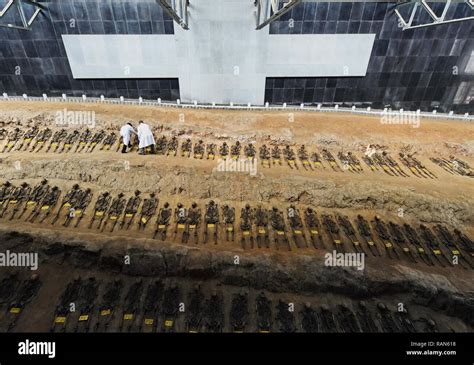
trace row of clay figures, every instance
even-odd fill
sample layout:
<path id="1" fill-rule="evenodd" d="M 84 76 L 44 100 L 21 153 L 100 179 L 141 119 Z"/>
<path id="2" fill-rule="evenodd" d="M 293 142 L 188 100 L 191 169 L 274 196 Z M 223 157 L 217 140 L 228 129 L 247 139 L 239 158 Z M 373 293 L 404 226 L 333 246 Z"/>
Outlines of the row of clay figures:
<path id="1" fill-rule="evenodd" d="M 138 138 L 138 150 L 140 154 L 152 154 L 177 156 L 179 151 L 182 157 L 213 160 L 217 158 L 238 160 L 242 157 L 253 163 L 257 158 L 257 146 L 253 143 L 249 143 L 244 146 L 238 141 L 233 144 L 223 142 L 219 147 L 214 143 L 206 143 L 201 139 L 194 143 L 189 137 L 180 142 L 177 136 L 167 137 L 163 135 L 158 137 L 156 142 L 149 126 L 144 123 L 140 123 L 136 133 L 131 123 L 124 125 L 121 130 L 121 143 L 115 133 L 101 130 L 94 133 L 88 129 L 81 133 L 77 130 L 68 133 L 66 129 L 61 129 L 54 132 L 48 128 L 40 130 L 36 127 L 26 131 L 16 128 L 8 134 L 4 128 L 3 136 L 6 141 L 3 146 L 2 152 L 23 151 L 38 152 L 42 151 L 62 153 L 75 152 L 93 152 L 97 147 L 101 150 L 110 150 L 117 143 L 117 151 L 121 149 L 123 153 L 133 150 L 133 141 Z M 328 166 L 332 171 L 339 172 L 347 171 L 353 173 L 360 173 L 364 171 L 362 160 L 372 172 L 380 171 L 390 176 L 407 177 L 411 175 L 421 178 L 429 178 L 434 179 L 438 177 L 412 153 L 398 153 L 400 163 L 388 153 L 385 148 L 375 145 L 369 145 L 361 158 L 357 157 L 353 152 L 340 150 L 336 155 L 324 147 L 320 151 L 311 151 L 304 145 L 300 145 L 295 151 L 289 144 L 282 148 L 276 144 L 270 147 L 263 143 L 258 149 L 258 157 L 262 166 L 282 165 L 284 161 L 291 169 L 299 169 L 301 165 L 305 170 L 324 169 Z M 439 166 L 452 175 L 474 177 L 474 171 L 468 163 L 452 156 L 430 158 L 431 162 Z"/>
<path id="2" fill-rule="evenodd" d="M 68 227 L 73 221 L 76 228 L 85 216 L 91 217 L 87 228 L 107 229 L 112 233 L 117 226 L 122 230 L 128 230 L 138 221 L 137 229 L 143 231 L 156 214 L 153 238 L 159 237 L 163 241 L 169 239 L 183 243 L 207 243 L 210 237 L 216 245 L 219 241 L 234 241 L 237 227 L 242 248 L 269 248 L 272 243 L 274 247 L 290 250 L 294 247 L 301 248 L 327 249 L 331 246 L 338 251 L 345 251 L 349 247 L 356 252 L 381 256 L 379 245 L 384 248 L 388 257 L 400 259 L 402 255 L 415 263 L 420 259 L 428 264 L 432 264 L 430 253 L 441 266 L 453 265 L 453 258 L 457 257 L 463 267 L 472 267 L 471 261 L 474 254 L 474 243 L 463 233 L 456 229 L 452 232 L 439 223 L 431 229 L 422 223 L 417 230 L 407 223 L 401 224 L 391 221 L 387 223 L 377 216 L 369 222 L 360 214 L 354 222 L 346 215 L 322 213 L 320 217 L 312 207 L 305 207 L 303 213 L 293 204 L 284 211 L 274 206 L 267 209 L 260 204 L 253 208 L 248 203 L 241 209 L 238 223 L 235 208 L 229 204 L 224 204 L 219 210 L 219 204 L 211 199 L 204 207 L 204 213 L 195 201 L 188 208 L 179 202 L 174 210 L 167 201 L 159 209 L 159 199 L 153 192 L 144 200 L 139 190 L 127 199 L 123 192 L 114 197 L 108 192 L 101 193 L 96 200 L 92 211 L 86 214 L 86 210 L 94 198 L 90 188 L 82 189 L 77 183 L 62 196 L 60 189 L 55 186 L 51 187 L 46 179 L 33 188 L 26 183 L 16 186 L 7 181 L 0 188 L 0 218 L 7 217 L 11 220 L 26 217 L 26 221 L 44 223 L 48 218 L 52 225 L 62 218 L 64 227 Z M 174 229 L 169 229 L 174 223 Z"/>
<path id="3" fill-rule="evenodd" d="M 185 331 L 191 333 L 206 332 L 219 333 L 227 330 L 235 332 L 256 331 L 260 333 L 278 332 L 289 333 L 300 331 L 313 333 L 318 332 L 390 332 L 439 332 L 438 324 L 424 314 L 415 311 L 415 315 L 405 307 L 401 310 L 392 309 L 381 301 L 361 301 L 348 304 L 343 302 L 331 306 L 298 300 L 290 302 L 279 297 L 269 296 L 267 292 L 261 291 L 254 296 L 249 295 L 249 290 L 243 289 L 233 292 L 223 291 L 220 287 L 213 288 L 208 294 L 198 283 L 191 287 L 184 287 L 174 280 L 154 280 L 150 282 L 138 279 L 127 286 L 120 278 L 104 281 L 93 277 L 83 278 L 79 276 L 70 281 L 58 299 L 51 326 L 50 332 L 103 332 L 114 328 L 121 332 L 164 332 Z M 68 305 L 73 302 L 77 304 L 78 315 L 71 315 Z M 181 302 L 188 309 L 183 313 L 178 310 Z M 16 278 L 11 277 L 7 283 L 13 286 Z M 229 303 L 228 308 L 223 304 Z"/>

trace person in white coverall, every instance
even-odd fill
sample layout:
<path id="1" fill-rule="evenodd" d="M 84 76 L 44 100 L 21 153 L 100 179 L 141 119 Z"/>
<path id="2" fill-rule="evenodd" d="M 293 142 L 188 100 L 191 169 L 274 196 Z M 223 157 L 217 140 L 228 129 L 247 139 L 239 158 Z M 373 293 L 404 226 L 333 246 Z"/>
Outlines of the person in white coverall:
<path id="1" fill-rule="evenodd" d="M 126 153 L 127 151 L 127 147 L 131 149 L 131 139 L 132 135 L 136 133 L 131 123 L 126 123 L 128 124 L 123 125 L 120 130 L 120 135 L 122 138 L 123 144 L 121 153 Z"/>
<path id="2" fill-rule="evenodd" d="M 139 142 L 139 154 L 145 154 L 145 149 L 149 146 L 152 154 L 154 153 L 155 145 L 155 140 L 152 132 L 150 126 L 142 121 L 139 121 L 139 125 L 137 129 L 137 131 Z"/>

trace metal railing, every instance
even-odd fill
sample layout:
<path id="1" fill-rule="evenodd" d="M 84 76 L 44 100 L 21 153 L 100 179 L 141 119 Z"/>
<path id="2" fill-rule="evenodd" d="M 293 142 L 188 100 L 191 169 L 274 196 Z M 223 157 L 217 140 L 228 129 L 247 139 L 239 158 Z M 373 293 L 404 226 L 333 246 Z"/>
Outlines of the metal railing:
<path id="1" fill-rule="evenodd" d="M 298 105 L 288 105 L 284 103 L 280 105 L 265 103 L 265 105 L 237 104 L 232 103 L 226 104 L 200 104 L 195 101 L 191 103 L 184 103 L 177 99 L 176 102 L 167 101 L 163 101 L 159 98 L 156 100 L 146 100 L 142 98 L 134 99 L 119 98 L 91 97 L 84 95 L 81 97 L 72 97 L 64 94 L 60 97 L 50 97 L 45 94 L 41 97 L 29 96 L 25 94 L 21 96 L 13 96 L 3 93 L 3 97 L 0 97 L 0 102 L 19 101 L 30 102 L 36 102 L 41 101 L 45 102 L 86 103 L 112 104 L 121 105 L 132 105 L 162 107 L 168 108 L 195 109 L 237 110 L 281 111 L 328 112 L 337 112 L 367 115 L 415 115 L 421 118 L 428 118 L 451 119 L 469 121 L 474 121 L 474 115 L 464 114 L 456 114 L 452 111 L 448 113 L 441 113 L 436 110 L 429 112 L 416 111 L 394 110 L 388 108 L 380 109 L 365 108 L 353 106 L 349 108 L 347 107 L 341 107 L 337 104 L 329 107 L 319 104 L 316 106 L 302 104 Z"/>

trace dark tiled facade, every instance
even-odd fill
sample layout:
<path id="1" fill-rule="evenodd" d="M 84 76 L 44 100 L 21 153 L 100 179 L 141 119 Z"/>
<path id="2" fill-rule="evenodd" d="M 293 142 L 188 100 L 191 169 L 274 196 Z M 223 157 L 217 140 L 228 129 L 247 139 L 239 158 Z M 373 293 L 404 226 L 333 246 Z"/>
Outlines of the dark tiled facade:
<path id="1" fill-rule="evenodd" d="M 394 3 L 380 2 L 303 2 L 269 26 L 271 34 L 377 33 L 366 76 L 345 78 L 267 78 L 265 94 L 265 100 L 274 103 L 313 103 L 372 106 L 378 108 L 388 105 L 397 108 L 430 110 L 438 105 L 440 111 L 474 112 L 474 105 L 465 103 L 470 89 L 474 83 L 474 74 L 465 73 L 466 64 L 474 48 L 474 22 L 461 22 L 407 31 L 402 31 L 397 25 L 397 18 L 392 9 Z M 95 96 L 119 97 L 155 99 L 172 100 L 179 98 L 179 84 L 177 79 L 157 79 L 73 80 L 60 34 L 174 34 L 173 21 L 161 8 L 155 0 L 47 0 L 42 2 L 48 8 L 35 21 L 31 32 L 0 27 L 0 91 L 16 94 L 40 95 L 44 92 L 53 95 L 67 94 L 79 96 L 84 93 Z M 447 17 L 472 15 L 472 11 L 465 3 L 457 3 Z M 2 22 L 14 22 L 12 8 Z M 419 12 L 417 21 L 428 21 L 427 13 Z M 459 92 L 460 87 L 464 86 L 465 92 Z"/>
<path id="2" fill-rule="evenodd" d="M 265 99 L 271 103 L 312 103 L 371 106 L 380 108 L 386 105 L 396 108 L 431 110 L 438 105 L 440 111 L 474 112 L 474 100 L 469 104 L 465 103 L 468 90 L 464 93 L 458 91 L 460 85 L 474 88 L 474 74 L 465 73 L 466 65 L 474 48 L 474 21 L 467 21 L 411 30 L 402 31 L 398 26 L 398 18 L 393 11 L 394 3 L 380 2 L 302 2 L 275 22 L 270 25 L 270 34 L 296 34 L 375 33 L 376 37 L 366 76 L 346 78 L 267 78 Z M 474 12 L 464 3 L 459 2 L 450 8 L 446 18 L 472 16 Z M 416 22 L 426 22 L 430 20 L 426 12 L 418 10 Z M 442 5 L 430 3 L 439 12 Z"/>
<path id="3" fill-rule="evenodd" d="M 60 95 L 65 92 L 69 95 L 80 96 L 85 93 L 91 96 L 98 96 L 136 98 L 140 96 L 147 99 L 155 99 L 160 97 L 164 100 L 176 100 L 179 96 L 178 79 L 138 79 L 74 80 L 69 65 L 60 34 L 174 34 L 173 21 L 154 0 L 51 0 L 40 2 L 47 7 L 34 22 L 32 31 L 25 31 L 0 27 L 0 91 L 5 91 L 12 95 L 26 93 L 33 96 L 37 96 L 45 92 L 51 95 Z M 18 17 L 13 8 L 1 19 L 2 24 L 9 23 L 18 24 Z"/>

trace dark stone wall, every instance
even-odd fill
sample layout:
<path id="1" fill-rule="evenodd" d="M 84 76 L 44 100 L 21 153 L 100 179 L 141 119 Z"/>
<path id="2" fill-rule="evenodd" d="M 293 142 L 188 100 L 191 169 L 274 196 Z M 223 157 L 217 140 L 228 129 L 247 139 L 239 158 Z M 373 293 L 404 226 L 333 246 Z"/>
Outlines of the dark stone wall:
<path id="1" fill-rule="evenodd" d="M 474 48 L 474 36 L 473 21 L 467 21 L 403 31 L 398 26 L 398 18 L 393 10 L 394 2 L 302 2 L 269 26 L 271 34 L 312 34 L 377 33 L 366 77 L 304 78 L 267 78 L 265 99 L 271 103 L 313 103 L 350 105 L 359 104 L 376 107 L 390 106 L 396 108 L 431 110 L 438 105 L 440 111 L 474 111 L 474 99 L 470 104 L 466 104 L 467 94 L 460 92 L 455 103 L 455 97 L 461 84 L 474 86 L 474 74 L 465 73 L 466 65 Z M 459 2 L 452 5 L 446 18 L 457 18 L 474 15 L 474 11 L 465 3 Z M 426 12 L 419 9 L 415 20 L 418 24 L 431 20 Z M 439 14 L 442 9 L 442 3 L 430 3 Z"/>
<path id="2" fill-rule="evenodd" d="M 288 13 L 270 25 L 270 34 L 377 33 L 366 77 L 306 78 L 266 78 L 265 100 L 271 103 L 291 103 L 358 105 L 380 108 L 386 105 L 397 108 L 430 110 L 437 106 L 440 111 L 474 112 L 474 91 L 469 105 L 469 90 L 474 86 L 474 74 L 465 71 L 468 60 L 474 49 L 474 22 L 462 22 L 404 31 L 397 26 L 397 18 L 393 11 L 394 2 L 310 2 L 300 3 Z M 40 95 L 44 92 L 53 95 L 67 94 L 78 96 L 84 94 L 97 96 L 137 98 L 175 100 L 179 97 L 179 79 L 127 79 L 105 80 L 73 80 L 60 34 L 174 34 L 173 21 L 161 8 L 155 0 L 46 0 L 41 2 L 48 8 L 34 22 L 32 32 L 0 27 L 0 90 L 13 95 Z M 470 16 L 474 13 L 465 3 L 460 2 L 451 7 L 448 17 Z M 2 24 L 18 22 L 19 18 L 12 9 L 0 20 Z M 430 20 L 425 12 L 418 12 L 416 22 Z M 439 2 L 435 7 L 440 8 Z"/>
<path id="3" fill-rule="evenodd" d="M 85 93 L 91 96 L 98 96 L 136 98 L 140 96 L 150 99 L 176 100 L 179 96 L 178 79 L 117 79 L 95 80 L 74 80 L 60 34 L 174 34 L 173 21 L 154 0 L 49 0 L 41 2 L 46 8 L 33 23 L 32 31 L 26 31 L 0 27 L 0 91 L 5 91 L 12 95 L 20 95 L 24 93 L 34 96 L 39 96 L 44 92 L 53 95 L 65 94 L 79 96 Z M 19 24 L 19 17 L 12 7 L 0 22 Z M 1 6 L 6 2 L 0 1 Z"/>

